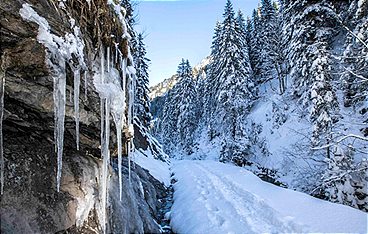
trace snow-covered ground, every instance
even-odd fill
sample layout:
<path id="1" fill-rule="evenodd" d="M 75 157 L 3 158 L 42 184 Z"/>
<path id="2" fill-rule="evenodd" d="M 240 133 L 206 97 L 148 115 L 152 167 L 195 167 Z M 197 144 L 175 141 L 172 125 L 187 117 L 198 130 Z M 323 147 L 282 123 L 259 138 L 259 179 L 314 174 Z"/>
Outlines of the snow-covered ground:
<path id="1" fill-rule="evenodd" d="M 172 166 L 174 176 L 177 181 L 174 185 L 174 202 L 171 213 L 171 225 L 174 232 L 181 233 L 262 233 L 266 232 L 279 233 L 301 232 L 346 233 L 367 233 L 367 213 L 354 209 L 350 207 L 332 203 L 314 198 L 306 194 L 278 187 L 262 181 L 246 169 L 230 165 L 206 160 L 208 161 L 175 161 Z"/>

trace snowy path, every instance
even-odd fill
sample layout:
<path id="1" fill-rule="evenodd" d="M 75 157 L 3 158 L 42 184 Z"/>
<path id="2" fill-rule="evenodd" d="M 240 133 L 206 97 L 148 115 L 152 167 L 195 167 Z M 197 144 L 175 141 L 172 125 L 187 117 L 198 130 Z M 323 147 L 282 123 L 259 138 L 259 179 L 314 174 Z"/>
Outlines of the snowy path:
<path id="1" fill-rule="evenodd" d="M 258 233 L 271 232 L 275 233 L 306 232 L 354 232 L 367 233 L 367 214 L 352 208 L 323 201 L 301 193 L 277 187 L 264 182 L 249 172 L 242 168 L 211 161 L 179 161 L 174 163 L 173 168 L 177 182 L 174 186 L 174 202 L 171 214 L 171 225 L 174 232 L 183 233 Z"/>

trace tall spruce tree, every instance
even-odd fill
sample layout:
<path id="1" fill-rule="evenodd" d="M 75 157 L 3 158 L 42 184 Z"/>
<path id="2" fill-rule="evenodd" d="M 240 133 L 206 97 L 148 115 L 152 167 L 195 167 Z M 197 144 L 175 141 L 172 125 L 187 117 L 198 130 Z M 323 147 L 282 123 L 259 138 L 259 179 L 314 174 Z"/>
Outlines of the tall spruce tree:
<path id="1" fill-rule="evenodd" d="M 277 27 L 277 22 L 276 11 L 271 1 L 272 0 L 262 0 L 261 5 L 260 12 L 261 12 L 259 37 L 262 42 L 261 48 L 260 59 L 260 65 L 261 73 L 259 77 L 260 81 L 258 82 L 263 83 L 271 78 L 275 72 L 275 58 L 277 45 L 276 41 L 278 32 L 276 31 Z"/>
<path id="2" fill-rule="evenodd" d="M 261 29 L 262 31 L 259 12 L 259 9 L 254 9 L 252 15 L 252 27 L 251 32 L 250 34 L 252 39 L 250 44 L 249 45 L 249 54 L 251 67 L 253 71 L 254 76 L 258 82 L 256 83 L 260 83 L 259 82 L 261 75 L 262 70 L 261 69 L 262 62 L 261 58 L 262 48 Z"/>
<path id="3" fill-rule="evenodd" d="M 367 18 L 368 10 L 367 11 L 368 5 L 367 1 L 363 2 L 360 8 L 356 1 L 352 1 L 351 6 L 353 15 L 350 20 L 354 30 L 348 33 L 344 54 L 344 61 L 346 65 L 343 78 L 344 84 L 344 106 L 349 107 L 355 105 L 363 105 L 364 101 L 368 102 L 368 59 L 367 61 L 368 53 L 368 22 Z M 368 129 L 366 133 L 368 136 Z"/>
<path id="4" fill-rule="evenodd" d="M 169 154 L 175 150 L 182 150 L 185 154 L 190 155 L 193 151 L 194 147 L 193 142 L 193 134 L 197 127 L 198 120 L 196 100 L 197 96 L 196 90 L 196 86 L 189 61 L 182 59 L 181 63 L 179 64 L 177 73 L 178 77 L 178 83 L 168 92 L 164 107 L 162 120 L 159 124 L 159 132 L 162 132 L 160 137 L 164 145 L 165 149 Z"/>
<path id="5" fill-rule="evenodd" d="M 323 62 L 327 64 L 331 63 L 330 41 L 334 31 L 334 26 L 336 23 L 334 14 L 332 16 L 331 6 L 326 2 L 320 2 L 290 1 L 286 10 L 289 14 L 294 15 L 290 18 L 290 22 L 292 29 L 292 34 L 290 42 L 288 45 L 288 58 L 290 63 L 291 71 L 290 75 L 293 83 L 293 94 L 307 110 L 311 105 L 311 87 L 319 79 L 314 72 L 316 61 Z M 331 70 L 329 66 L 327 67 L 330 69 L 324 70 L 324 76 L 327 82 L 331 83 Z M 321 51 L 323 58 L 321 58 L 315 54 Z"/>
<path id="6" fill-rule="evenodd" d="M 203 103 L 205 108 L 203 115 L 205 124 L 208 125 L 209 138 L 211 139 L 215 136 L 215 131 L 213 128 L 211 118 L 215 108 L 216 100 L 215 96 L 218 89 L 220 83 L 218 74 L 220 73 L 220 64 L 221 58 L 220 47 L 220 43 L 222 35 L 221 30 L 222 32 L 222 25 L 218 20 L 215 27 L 213 39 L 211 49 L 211 58 L 212 62 L 209 65 L 208 74 L 206 79 L 203 83 L 205 92 L 204 99 Z"/>
<path id="7" fill-rule="evenodd" d="M 158 137 L 163 144 L 164 149 L 166 153 L 171 153 L 175 150 L 177 145 L 180 143 L 179 141 L 177 124 L 180 111 L 178 107 L 180 102 L 180 98 L 177 94 L 178 90 L 178 83 L 165 95 L 165 103 L 163 108 L 162 117 L 157 125 L 157 132 L 159 132 Z"/>
<path id="8" fill-rule="evenodd" d="M 256 98 L 257 94 L 250 65 L 246 37 L 244 20 L 241 15 L 236 18 L 231 1 L 227 1 L 223 15 L 224 19 L 221 25 L 221 31 L 217 29 L 214 41 L 215 45 L 218 49 L 213 59 L 215 66 L 211 66 L 211 76 L 213 76 L 211 80 L 217 82 L 211 84 L 216 88 L 212 102 L 215 108 L 211 116 L 211 126 L 216 129 L 216 132 L 220 133 L 223 139 L 221 160 L 226 161 L 238 161 L 238 158 L 245 158 L 248 156 L 249 142 L 245 130 L 245 117 L 248 114 L 253 102 Z"/>
<path id="9" fill-rule="evenodd" d="M 181 59 L 182 61 L 179 65 L 177 74 L 178 74 L 180 81 L 178 85 L 179 92 L 176 94 L 180 96 L 180 103 L 177 107 L 180 111 L 178 118 L 177 126 L 180 138 L 181 146 L 185 153 L 189 155 L 193 153 L 194 148 L 193 141 L 193 135 L 196 129 L 198 120 L 197 121 L 196 100 L 196 87 L 192 72 L 192 69 L 188 60 Z"/>
<path id="10" fill-rule="evenodd" d="M 136 59 L 135 63 L 136 73 L 136 87 L 135 98 L 134 113 L 136 117 L 140 122 L 142 126 L 148 129 L 150 122 L 152 117 L 150 111 L 150 100 L 148 95 L 149 93 L 149 85 L 148 64 L 150 60 L 146 58 L 146 50 L 145 45 L 143 41 L 143 35 L 139 33 L 137 38 Z"/>

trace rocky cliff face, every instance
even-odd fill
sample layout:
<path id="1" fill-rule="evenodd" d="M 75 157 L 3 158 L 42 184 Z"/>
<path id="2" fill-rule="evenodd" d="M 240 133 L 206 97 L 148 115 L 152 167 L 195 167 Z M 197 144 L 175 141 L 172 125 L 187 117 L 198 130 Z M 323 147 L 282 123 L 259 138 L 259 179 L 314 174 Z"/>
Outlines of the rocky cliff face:
<path id="1" fill-rule="evenodd" d="M 4 192 L 1 196 L 1 233 L 54 233 L 58 232 L 85 233 L 103 233 L 101 221 L 101 173 L 102 162 L 100 154 L 100 99 L 92 83 L 93 66 L 96 58 L 97 43 L 106 44 L 106 38 L 97 38 L 93 23 L 89 21 L 93 11 L 98 12 L 93 17 L 105 22 L 118 21 L 113 8 L 108 6 L 105 1 L 68 1 L 66 7 L 60 7 L 60 1 L 46 0 L 1 0 L 0 5 L 1 61 L 0 78 L 5 77 L 3 134 L 4 156 Z M 82 94 L 79 98 L 80 118 L 80 150 L 76 150 L 76 136 L 73 103 L 69 98 L 73 92 L 73 77 L 71 68 L 66 66 L 66 91 L 67 97 L 66 106 L 63 163 L 60 192 L 56 192 L 56 181 L 57 159 L 55 152 L 54 125 L 53 73 L 45 62 L 47 54 L 45 46 L 39 42 L 39 33 L 37 24 L 24 20 L 19 13 L 24 3 L 28 3 L 38 14 L 46 19 L 53 34 L 63 36 L 71 31 L 71 24 L 81 25 L 82 37 L 85 44 L 84 55 L 88 68 L 86 72 L 88 93 L 85 99 Z M 164 187 L 144 170 L 136 165 L 132 171 L 130 183 L 128 179 L 127 159 L 123 163 L 123 199 L 119 201 L 119 188 L 116 170 L 110 167 L 110 189 L 107 210 L 107 232 L 119 233 L 144 232 L 158 233 L 159 229 L 155 219 L 159 205 L 156 197 L 163 193 Z M 112 161 L 115 161 L 116 142 L 113 131 L 110 140 Z M 79 6 L 79 12 L 71 11 L 74 6 Z M 91 13 L 83 14 L 87 7 Z M 83 84 L 80 93 L 86 92 Z M 71 18 L 75 18 L 75 22 L 71 22 Z"/>

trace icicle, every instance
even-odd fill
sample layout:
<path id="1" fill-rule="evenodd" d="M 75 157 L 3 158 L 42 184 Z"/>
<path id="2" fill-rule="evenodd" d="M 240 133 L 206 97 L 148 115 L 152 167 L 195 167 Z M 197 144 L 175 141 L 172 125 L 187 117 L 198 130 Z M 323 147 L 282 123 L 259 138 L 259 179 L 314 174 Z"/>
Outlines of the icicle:
<path id="1" fill-rule="evenodd" d="M 88 88 L 87 75 L 87 69 L 84 73 L 84 92 L 85 90 L 84 95 L 84 100 L 87 101 Z"/>
<path id="2" fill-rule="evenodd" d="M 131 182 L 131 164 L 130 160 L 131 156 L 130 157 L 131 151 L 131 143 L 129 140 L 128 145 L 128 174 L 129 182 Z"/>
<path id="3" fill-rule="evenodd" d="M 107 47 L 107 71 L 109 74 L 110 70 L 110 47 Z"/>
<path id="4" fill-rule="evenodd" d="M 123 91 L 125 94 L 126 84 L 126 69 L 125 71 L 127 63 L 126 59 L 123 59 L 121 55 L 122 63 L 122 69 L 121 67 L 123 74 L 123 83 L 122 88 L 123 86 Z"/>
<path id="5" fill-rule="evenodd" d="M 135 146 L 133 140 L 132 143 L 132 149 L 133 155 L 132 153 L 133 157 L 132 158 L 133 168 L 135 171 L 136 165 L 135 160 L 136 162 L 135 157 L 135 152 L 134 154 L 135 150 Z"/>
<path id="6" fill-rule="evenodd" d="M 105 121 L 104 120 L 104 112 L 105 108 L 104 106 L 105 102 L 103 97 L 100 97 L 100 109 L 101 127 L 101 155 L 103 155 L 104 149 L 104 125 Z M 104 83 L 104 50 L 102 46 L 101 45 L 100 56 L 101 60 L 100 65 L 101 69 L 100 73 L 101 79 L 101 83 Z"/>
<path id="7" fill-rule="evenodd" d="M 108 168 L 110 163 L 109 140 L 110 136 L 110 99 L 106 97 L 105 102 L 105 136 L 104 143 L 103 164 L 103 172 L 102 178 L 103 188 L 102 192 L 103 214 L 103 220 L 104 220 L 103 224 L 104 234 L 106 231 L 106 206 L 107 202 L 108 184 L 108 176 L 109 172 Z"/>
<path id="8" fill-rule="evenodd" d="M 72 91 L 70 89 L 69 91 L 69 102 L 72 103 L 73 101 Z"/>
<path id="9" fill-rule="evenodd" d="M 108 157 L 109 147 L 110 129 L 110 112 L 111 106 L 110 108 L 111 103 L 109 98 L 106 98 L 105 101 L 105 152 L 103 156 L 106 157 Z"/>
<path id="10" fill-rule="evenodd" d="M 119 123 L 114 125 L 116 125 L 117 136 L 118 148 L 118 166 L 119 184 L 119 196 L 120 202 L 122 199 L 122 126 L 121 121 L 116 121 Z"/>
<path id="11" fill-rule="evenodd" d="M 2 71 L 1 73 L 0 82 L 0 88 L 1 92 L 0 97 L 0 152 L 1 170 L 0 180 L 1 184 L 1 194 L 3 194 L 4 188 L 4 173 L 5 167 L 4 163 L 3 140 L 3 136 L 2 125 L 4 113 L 4 101 L 5 83 L 5 75 Z"/>
<path id="12" fill-rule="evenodd" d="M 119 44 L 118 43 L 114 43 L 115 47 L 115 64 L 118 64 L 118 56 L 119 52 L 118 47 Z"/>
<path id="13" fill-rule="evenodd" d="M 106 116 L 105 107 L 105 99 L 102 97 L 100 97 L 100 104 L 101 126 L 101 153 L 103 160 L 102 172 L 101 185 L 102 189 L 101 194 L 101 200 L 102 220 L 102 224 L 101 222 L 103 233 L 106 233 L 106 214 L 107 192 L 107 171 L 108 167 L 107 156 L 105 155 L 106 151 L 106 147 L 105 124 L 105 114 Z M 103 84 L 105 80 L 104 75 L 105 71 L 104 58 L 104 48 L 101 46 L 100 54 L 101 62 L 100 66 L 101 68 L 100 74 L 101 78 L 101 81 Z"/>
<path id="14" fill-rule="evenodd" d="M 134 80 L 132 75 L 130 75 L 129 78 L 129 91 L 128 96 L 129 94 L 128 109 L 128 124 L 129 132 L 134 131 L 134 129 L 132 129 L 132 125 L 133 121 L 132 122 L 133 110 L 133 103 L 134 99 L 133 94 L 134 84 Z M 129 178 L 129 182 L 131 178 L 131 176 L 130 178 L 131 170 L 131 158 L 133 139 L 129 139 L 131 140 L 128 143 L 128 160 Z"/>
<path id="15" fill-rule="evenodd" d="M 55 140 L 57 148 L 57 191 L 60 192 L 60 187 L 62 167 L 63 144 L 64 138 L 64 127 L 65 115 L 66 93 L 66 79 L 65 64 L 65 60 L 60 57 L 59 60 L 60 62 L 59 67 L 60 71 L 56 74 L 55 74 L 53 78 L 54 84 L 53 96 L 54 100 L 54 107 L 55 129 Z"/>
<path id="16" fill-rule="evenodd" d="M 131 116 L 131 127 L 132 127 L 131 131 L 134 132 L 134 127 L 133 123 L 134 119 L 134 105 L 135 99 L 136 83 L 136 77 L 134 73 L 132 76 L 132 83 L 133 83 L 132 87 L 133 87 L 131 96 L 132 94 L 131 109 L 132 107 Z M 132 157 L 133 163 L 133 167 L 135 170 L 135 153 L 134 155 L 135 148 L 133 138 L 131 141 L 132 147 L 133 159 Z"/>
<path id="17" fill-rule="evenodd" d="M 80 86 L 80 70 L 79 68 L 74 70 L 74 115 L 76 127 L 76 142 L 77 150 L 79 150 L 79 124 L 80 120 L 79 109 L 79 104 Z"/>
<path id="18" fill-rule="evenodd" d="M 105 70 L 104 57 L 104 49 L 101 45 L 100 57 L 101 55 L 101 65 L 100 63 L 101 69 L 101 82 L 103 83 L 105 82 L 105 78 L 104 74 Z"/>

